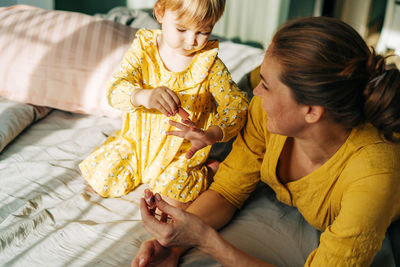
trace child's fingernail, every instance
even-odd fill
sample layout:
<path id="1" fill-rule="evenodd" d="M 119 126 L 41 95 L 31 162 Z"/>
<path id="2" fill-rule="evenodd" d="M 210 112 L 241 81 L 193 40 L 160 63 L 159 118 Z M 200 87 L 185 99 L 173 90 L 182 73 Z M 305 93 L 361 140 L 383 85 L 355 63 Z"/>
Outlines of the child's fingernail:
<path id="1" fill-rule="evenodd" d="M 155 197 L 159 202 L 161 200 L 161 196 L 157 193 L 155 196 Z"/>

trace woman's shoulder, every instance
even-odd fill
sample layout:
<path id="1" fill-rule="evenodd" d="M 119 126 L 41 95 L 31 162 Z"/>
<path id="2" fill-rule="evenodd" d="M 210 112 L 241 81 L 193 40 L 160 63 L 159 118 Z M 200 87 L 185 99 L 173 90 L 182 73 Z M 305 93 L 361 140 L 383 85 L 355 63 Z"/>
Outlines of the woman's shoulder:
<path id="1" fill-rule="evenodd" d="M 350 170 L 359 177 L 366 177 L 376 175 L 385 174 L 389 177 L 392 177 L 396 176 L 396 179 L 400 179 L 400 145 L 391 143 L 382 138 L 376 128 L 369 124 L 366 124 L 354 130 L 347 143 L 346 155 L 349 159 L 345 169 Z"/>
<path id="2" fill-rule="evenodd" d="M 352 149 L 358 151 L 363 155 L 369 155 L 372 157 L 374 157 L 386 155 L 391 157 L 400 155 L 400 145 L 396 144 L 386 141 L 375 127 L 368 123 L 367 123 L 353 130 L 351 136 L 349 137 L 348 144 Z"/>

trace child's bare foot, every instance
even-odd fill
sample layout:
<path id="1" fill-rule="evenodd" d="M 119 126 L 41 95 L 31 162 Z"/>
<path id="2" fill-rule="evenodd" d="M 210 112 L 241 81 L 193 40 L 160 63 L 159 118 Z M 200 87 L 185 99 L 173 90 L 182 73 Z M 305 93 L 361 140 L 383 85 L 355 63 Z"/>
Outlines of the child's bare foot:
<path id="1" fill-rule="evenodd" d="M 161 195 L 162 199 L 168 203 L 170 205 L 180 208 L 184 210 L 192 203 L 192 201 L 185 203 L 175 200 L 166 196 Z M 150 209 L 155 209 L 156 206 L 155 205 L 154 194 L 149 189 L 145 189 L 144 194 L 145 199 L 147 204 Z M 155 210 L 150 211 L 152 212 L 160 215 L 160 211 L 158 210 L 159 209 Z"/>
<path id="2" fill-rule="evenodd" d="M 206 163 L 206 164 L 208 171 L 208 179 L 210 182 L 211 184 L 212 179 L 217 171 L 219 167 L 220 162 L 216 160 L 212 159 L 209 159 Z"/>
<path id="3" fill-rule="evenodd" d="M 184 210 L 185 210 L 189 207 L 192 202 L 192 201 L 184 203 L 168 197 L 162 195 L 162 199 L 168 203 L 168 204 L 181 209 Z"/>

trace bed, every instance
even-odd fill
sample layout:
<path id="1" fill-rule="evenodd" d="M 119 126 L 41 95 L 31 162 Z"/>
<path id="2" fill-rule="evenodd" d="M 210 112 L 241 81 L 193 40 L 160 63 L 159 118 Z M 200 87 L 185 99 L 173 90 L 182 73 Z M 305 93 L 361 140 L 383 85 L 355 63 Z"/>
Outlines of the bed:
<path id="1" fill-rule="evenodd" d="M 95 17 L 72 12 L 52 11 L 21 6 L 0 10 L 0 59 L 0 150 L 0 266 L 129 266 L 141 243 L 151 237 L 141 225 L 141 219 L 138 204 L 146 185 L 120 198 L 102 198 L 89 190 L 78 169 L 78 164 L 109 135 L 120 128 L 120 115 L 107 106 L 104 90 L 104 82 L 116 68 L 134 35 L 136 28 L 153 25 L 152 17 L 138 11 L 130 11 L 123 8 L 106 16 Z M 260 185 L 231 223 L 220 231 L 225 238 L 252 255 L 280 266 L 302 266 L 310 252 L 317 247 L 320 233 L 312 228 L 301 216 L 296 209 L 280 203 L 276 200 L 271 189 L 264 185 Z M 221 39 L 219 55 L 240 87 L 251 95 L 251 71 L 262 62 L 264 50 Z M 217 262 L 193 248 L 181 258 L 180 266 L 220 266 Z M 391 240 L 385 239 L 384 248 L 377 257 L 388 266 L 395 266 Z M 221 160 L 230 152 L 230 142 L 213 147 L 211 157 Z M 120 13 L 129 18 L 118 22 Z M 71 53 L 79 59 L 71 59 Z M 124 25 L 128 20 L 131 27 Z M 110 38 L 104 37 L 110 32 Z"/>

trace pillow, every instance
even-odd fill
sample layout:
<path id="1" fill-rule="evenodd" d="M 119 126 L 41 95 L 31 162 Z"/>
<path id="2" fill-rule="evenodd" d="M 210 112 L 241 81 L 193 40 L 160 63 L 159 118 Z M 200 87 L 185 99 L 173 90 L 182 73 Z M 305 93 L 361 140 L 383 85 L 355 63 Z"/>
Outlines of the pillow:
<path id="1" fill-rule="evenodd" d="M 31 105 L 9 101 L 0 96 L 0 152 L 13 140 L 27 127 L 32 123 L 42 118 L 48 114 L 51 109 L 44 107 L 36 107 Z"/>
<path id="2" fill-rule="evenodd" d="M 110 20 L 124 24 L 133 28 L 159 29 L 161 25 L 153 18 L 152 9 L 144 9 L 140 10 L 136 9 L 132 9 L 127 7 L 115 7 L 109 11 L 105 14 L 95 14 L 94 16 L 100 17 L 105 19 Z"/>
<path id="3" fill-rule="evenodd" d="M 132 43 L 136 29 L 114 22 L 79 13 L 18 6 L 0 10 L 0 95 L 10 100 L 55 108 L 72 112 L 116 117 L 120 116 L 120 111 L 109 106 L 106 95 L 106 82 L 118 69 L 124 54 Z"/>

